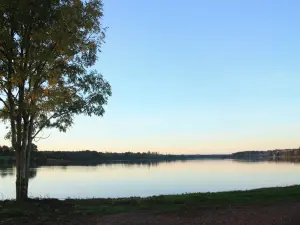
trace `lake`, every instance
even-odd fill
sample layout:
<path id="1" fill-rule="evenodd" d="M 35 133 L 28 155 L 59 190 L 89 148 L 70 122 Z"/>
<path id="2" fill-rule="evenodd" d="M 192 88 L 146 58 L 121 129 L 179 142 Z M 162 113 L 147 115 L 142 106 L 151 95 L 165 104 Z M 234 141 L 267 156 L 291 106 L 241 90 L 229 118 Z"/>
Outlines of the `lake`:
<path id="1" fill-rule="evenodd" d="M 32 197 L 47 197 L 63 199 L 69 198 L 116 197 L 147 196 L 165 194 L 176 194 L 192 192 L 211 192 L 235 190 L 242 190 L 265 187 L 300 184 L 300 164 L 285 162 L 247 162 L 231 160 L 192 160 L 188 161 L 165 162 L 152 164 L 104 164 L 96 166 L 42 166 L 31 170 L 29 186 L 29 195 Z M 15 168 L 0 165 L 0 199 L 9 199 L 15 197 Z"/>

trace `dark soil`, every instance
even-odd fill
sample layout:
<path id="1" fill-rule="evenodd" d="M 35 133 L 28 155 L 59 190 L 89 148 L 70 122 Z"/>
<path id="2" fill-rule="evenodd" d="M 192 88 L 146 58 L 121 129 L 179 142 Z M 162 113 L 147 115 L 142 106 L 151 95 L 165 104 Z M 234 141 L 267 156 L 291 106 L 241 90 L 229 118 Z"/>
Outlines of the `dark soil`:
<path id="1" fill-rule="evenodd" d="M 164 213 L 134 212 L 100 216 L 96 215 L 72 215 L 65 211 L 66 215 L 57 216 L 52 219 L 50 215 L 43 217 L 35 217 L 34 215 L 25 218 L 19 217 L 18 219 L 10 220 L 2 220 L 1 225 L 22 225 L 20 224 L 29 225 L 45 224 L 62 225 L 77 225 L 81 224 L 88 225 L 111 225 L 115 224 L 124 225 L 149 225 L 156 224 L 167 225 L 188 224 L 192 225 L 196 224 L 203 225 L 265 225 L 300 225 L 300 202 L 289 202 L 291 203 L 286 203 L 263 206 L 229 207 L 225 209 L 210 209 L 188 212 Z"/>
<path id="2" fill-rule="evenodd" d="M 291 203 L 278 204 L 267 206 L 254 206 L 235 208 L 231 208 L 216 210 L 206 210 L 194 212 L 170 214 L 165 214 L 135 213 L 130 213 L 88 218 L 83 218 L 83 220 L 74 220 L 68 224 L 83 224 L 90 225 L 88 224 L 107 225 L 113 224 L 128 225 L 150 225 L 154 224 L 169 225 L 190 224 L 191 225 L 241 225 L 300 225 L 300 203 L 291 202 Z"/>

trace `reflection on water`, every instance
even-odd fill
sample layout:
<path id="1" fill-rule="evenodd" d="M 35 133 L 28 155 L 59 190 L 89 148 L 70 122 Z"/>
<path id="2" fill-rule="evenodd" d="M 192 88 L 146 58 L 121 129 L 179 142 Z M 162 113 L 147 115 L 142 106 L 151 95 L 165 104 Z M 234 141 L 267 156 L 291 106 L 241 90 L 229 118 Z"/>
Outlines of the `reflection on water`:
<path id="1" fill-rule="evenodd" d="M 0 167 L 0 177 L 5 178 L 3 177 L 10 176 L 16 176 L 16 173 L 15 166 L 11 164 L 1 164 Z M 37 169 L 35 168 L 31 168 L 29 171 L 29 179 L 32 179 L 36 177 L 37 173 Z"/>
<path id="2" fill-rule="evenodd" d="M 276 158 L 267 160 L 265 159 L 233 159 L 233 160 L 241 163 L 245 162 L 243 163 L 256 163 L 261 162 L 278 163 L 291 163 L 300 164 L 300 157 L 292 157 L 290 158 Z"/>
<path id="3" fill-rule="evenodd" d="M 2 178 L 8 176 L 12 176 L 16 175 L 13 173 L 15 172 L 13 168 L 13 165 L 8 165 L 4 164 L 6 165 L 0 165 L 0 175 Z"/>
<path id="4" fill-rule="evenodd" d="M 295 160 L 290 162 L 276 161 L 217 160 L 190 160 L 192 161 L 126 163 L 122 162 L 114 163 L 106 163 L 94 166 L 43 166 L 31 169 L 30 173 L 29 192 L 31 197 L 50 197 L 61 198 L 74 197 L 78 198 L 97 197 L 115 197 L 146 196 L 164 194 L 173 194 L 189 192 L 209 192 L 235 190 L 243 190 L 263 187 L 291 185 L 300 183 L 300 164 Z M 0 165 L 0 196 L 2 195 L 6 198 L 14 198 L 15 177 L 16 171 L 12 165 Z"/>

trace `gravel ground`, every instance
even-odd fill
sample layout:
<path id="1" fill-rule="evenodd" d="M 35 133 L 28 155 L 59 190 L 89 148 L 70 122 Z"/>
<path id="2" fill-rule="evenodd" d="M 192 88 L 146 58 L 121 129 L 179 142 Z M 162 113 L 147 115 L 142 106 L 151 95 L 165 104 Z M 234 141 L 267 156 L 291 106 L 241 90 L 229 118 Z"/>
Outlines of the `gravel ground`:
<path id="1" fill-rule="evenodd" d="M 156 224 L 167 225 L 187 224 L 193 225 L 197 224 L 202 225 L 265 225 L 300 225 L 300 203 L 287 203 L 268 206 L 256 206 L 237 208 L 231 208 L 220 210 L 209 210 L 192 213 L 178 214 L 170 214 L 158 215 L 147 213 L 130 213 L 97 217 L 89 218 L 82 221 L 77 220 L 70 223 L 70 224 L 101 225 L 110 225 L 114 224 L 127 225 L 152 225 Z"/>

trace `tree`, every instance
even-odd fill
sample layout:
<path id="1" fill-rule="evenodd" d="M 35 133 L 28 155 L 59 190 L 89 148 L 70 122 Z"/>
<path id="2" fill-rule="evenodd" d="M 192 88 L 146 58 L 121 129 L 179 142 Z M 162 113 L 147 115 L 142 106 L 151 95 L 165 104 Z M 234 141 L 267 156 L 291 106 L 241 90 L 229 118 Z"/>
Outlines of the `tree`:
<path id="1" fill-rule="evenodd" d="M 6 138 L 10 139 L 16 154 L 16 166 L 17 170 L 16 187 L 16 200 L 21 201 L 27 199 L 29 166 L 32 142 L 40 136 L 42 130 L 46 128 L 56 128 L 64 132 L 72 125 L 74 116 L 80 114 L 102 116 L 104 112 L 104 106 L 111 95 L 111 88 L 108 82 L 98 73 L 89 69 L 97 61 L 97 55 L 104 40 L 106 30 L 102 26 L 101 21 L 103 14 L 102 0 L 0 0 L 0 100 L 2 104 L 0 111 L 0 119 L 7 123 L 8 132 Z"/>
<path id="2" fill-rule="evenodd" d="M 31 152 L 38 152 L 38 148 L 36 144 L 32 143 L 31 144 Z"/>

